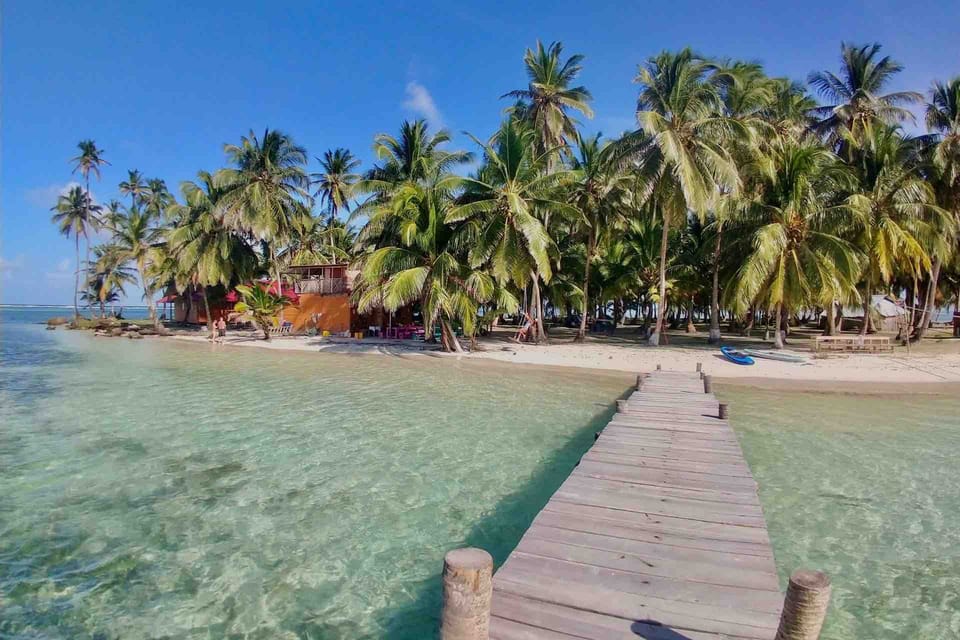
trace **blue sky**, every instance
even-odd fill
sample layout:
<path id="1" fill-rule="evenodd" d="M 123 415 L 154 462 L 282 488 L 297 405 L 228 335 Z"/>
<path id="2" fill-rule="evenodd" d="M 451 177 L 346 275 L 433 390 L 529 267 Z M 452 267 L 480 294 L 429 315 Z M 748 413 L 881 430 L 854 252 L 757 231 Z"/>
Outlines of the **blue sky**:
<path id="1" fill-rule="evenodd" d="M 347 146 L 370 166 L 372 137 L 379 132 L 394 132 L 404 118 L 422 117 L 453 130 L 457 147 L 473 148 L 461 131 L 485 137 L 495 128 L 507 103 L 498 96 L 525 85 L 522 53 L 537 40 L 564 42 L 566 52 L 586 55 L 582 82 L 593 92 L 595 116 L 584 128 L 613 135 L 631 126 L 637 89 L 632 83 L 637 64 L 658 51 L 690 45 L 707 54 L 761 61 L 770 73 L 802 80 L 811 69 L 837 69 L 840 41 L 878 42 L 907 68 L 892 88 L 926 91 L 932 81 L 960 74 L 960 4 L 953 2 L 728 2 L 610 3 L 602 2 L 418 3 L 417 7 L 385 9 L 391 3 L 223 2 L 129 2 L 45 2 L 38 0 L 7 0 L 2 14 L 2 207 L 0 257 L 0 303 L 66 303 L 72 301 L 73 245 L 48 222 L 57 194 L 73 180 L 69 161 L 80 138 L 94 138 L 112 164 L 91 188 L 99 202 L 118 197 L 117 186 L 131 167 L 166 180 L 172 189 L 201 170 L 223 166 L 222 144 L 236 141 L 250 129 L 277 128 L 289 133 L 315 157 L 330 147 Z"/>

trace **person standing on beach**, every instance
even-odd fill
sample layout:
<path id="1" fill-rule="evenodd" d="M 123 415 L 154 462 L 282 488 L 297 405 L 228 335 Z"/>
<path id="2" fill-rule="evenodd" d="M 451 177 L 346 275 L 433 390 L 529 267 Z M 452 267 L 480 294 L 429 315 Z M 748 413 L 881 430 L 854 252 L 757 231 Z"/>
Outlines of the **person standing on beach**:
<path id="1" fill-rule="evenodd" d="M 225 320 L 222 315 L 217 321 L 215 326 L 216 330 L 216 341 L 222 343 L 225 341 L 226 331 L 226 324 Z"/>

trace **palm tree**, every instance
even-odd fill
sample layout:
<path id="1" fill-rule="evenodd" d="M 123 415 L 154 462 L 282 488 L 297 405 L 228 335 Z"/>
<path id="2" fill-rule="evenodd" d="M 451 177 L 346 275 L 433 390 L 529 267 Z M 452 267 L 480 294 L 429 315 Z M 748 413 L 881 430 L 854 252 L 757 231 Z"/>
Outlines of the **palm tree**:
<path id="1" fill-rule="evenodd" d="M 960 223 L 960 76 L 947 83 L 935 82 L 930 92 L 930 99 L 926 108 L 926 122 L 928 130 L 937 137 L 928 168 L 928 177 L 935 191 L 938 205 L 947 212 L 955 223 Z M 919 342 L 925 333 L 934 306 L 941 268 L 956 250 L 956 238 L 946 244 L 947 253 L 939 252 L 934 255 L 923 313 L 916 329 L 915 337 Z"/>
<path id="2" fill-rule="evenodd" d="M 557 188 L 570 181 L 574 175 L 567 171 L 546 173 L 544 169 L 553 150 L 538 155 L 533 144 L 534 131 L 511 119 L 506 119 L 491 144 L 485 144 L 470 136 L 483 149 L 486 164 L 475 177 L 462 179 L 466 190 L 461 204 L 453 208 L 447 216 L 449 224 L 469 220 L 478 225 L 479 231 L 469 253 L 470 265 L 475 268 L 489 264 L 491 272 L 499 284 L 511 282 L 520 288 L 531 281 L 533 294 L 532 306 L 536 309 L 537 341 L 545 339 L 539 281 L 549 282 L 552 275 L 551 254 L 555 246 L 537 212 L 543 214 L 556 213 L 573 219 L 580 215 L 577 209 L 559 200 Z"/>
<path id="3" fill-rule="evenodd" d="M 581 322 L 575 341 L 585 340 L 589 300 L 589 289 L 592 265 L 603 234 L 612 232 L 615 221 L 623 217 L 621 211 L 629 201 L 629 175 L 620 170 L 618 159 L 615 155 L 615 147 L 609 143 L 601 143 L 599 134 L 592 138 L 584 139 L 577 135 L 577 155 L 571 165 L 577 180 L 572 187 L 570 202 L 579 210 L 581 217 L 579 225 L 585 238 L 585 254 L 582 296 Z"/>
<path id="4" fill-rule="evenodd" d="M 439 174 L 427 183 L 406 183 L 394 191 L 390 199 L 371 210 L 370 229 L 394 229 L 398 232 L 397 243 L 378 248 L 358 261 L 363 285 L 356 294 L 359 312 L 367 312 L 381 306 L 391 312 L 414 302 L 419 302 L 425 328 L 429 331 L 436 323 L 440 325 L 442 346 L 447 351 L 463 351 L 456 337 L 455 324 L 461 322 L 465 332 L 472 335 L 480 306 L 494 298 L 498 291 L 492 278 L 480 269 L 467 265 L 467 243 L 473 235 L 469 225 L 451 225 L 446 222 L 453 202 L 451 189 L 459 180 L 448 174 Z M 515 309 L 517 303 L 508 296 L 501 296 L 497 305 Z"/>
<path id="5" fill-rule="evenodd" d="M 848 198 L 847 203 L 854 216 L 854 223 L 859 245 L 866 254 L 867 265 L 864 274 L 863 300 L 865 307 L 861 335 L 869 331 L 872 294 L 877 286 L 889 284 L 900 267 L 916 278 L 932 267 L 928 247 L 932 247 L 944 237 L 944 230 L 954 228 L 946 212 L 937 206 L 935 194 L 929 183 L 923 180 L 918 172 L 921 160 L 922 140 L 904 137 L 899 128 L 879 123 L 866 124 L 857 140 L 849 131 L 845 135 L 845 143 L 854 148 L 857 164 L 851 166 L 858 180 L 857 192 Z"/>
<path id="6" fill-rule="evenodd" d="M 87 284 L 95 282 L 97 286 L 93 288 L 101 311 L 101 318 L 105 315 L 105 306 L 108 302 L 112 302 L 111 297 L 115 300 L 120 295 L 126 295 L 125 286 L 129 284 L 135 284 L 137 279 L 133 269 L 129 267 L 123 251 L 118 245 L 111 243 L 95 245 L 93 250 L 94 260 L 92 264 L 88 266 L 88 272 L 93 275 Z"/>
<path id="7" fill-rule="evenodd" d="M 353 240 L 347 227 L 335 218 L 326 220 L 313 216 L 310 210 L 301 205 L 292 221 L 291 243 L 277 256 L 284 265 L 305 265 L 328 264 L 345 261 L 350 258 L 350 250 Z"/>
<path id="8" fill-rule="evenodd" d="M 80 261 L 79 240 L 82 235 L 89 246 L 89 231 L 98 229 L 100 224 L 99 213 L 101 208 L 90 201 L 89 194 L 78 186 L 71 188 L 66 195 L 59 196 L 57 203 L 51 210 L 55 211 L 51 221 L 58 226 L 61 233 L 68 237 L 73 234 L 75 241 L 76 262 L 74 306 L 75 314 L 75 319 L 79 319 L 79 312 L 78 299 L 80 287 L 80 276 L 81 266 Z"/>
<path id="9" fill-rule="evenodd" d="M 374 138 L 374 152 L 381 163 L 366 173 L 363 179 L 356 184 L 356 189 L 361 192 L 377 195 L 389 194 L 392 189 L 405 182 L 418 182 L 427 180 L 460 164 L 470 161 L 472 157 L 470 153 L 462 151 L 447 151 L 439 147 L 450 141 L 450 133 L 443 129 L 432 135 L 426 122 L 426 120 L 404 121 L 401 127 L 399 139 L 383 132 Z"/>
<path id="10" fill-rule="evenodd" d="M 90 191 L 89 184 L 89 177 L 92 172 L 99 181 L 100 177 L 100 167 L 111 164 L 103 157 L 103 150 L 98 148 L 93 140 L 86 139 L 79 142 L 77 146 L 80 152 L 79 155 L 71 159 L 71 162 L 75 163 L 74 173 L 79 171 L 85 180 L 85 190 L 89 198 Z"/>
<path id="11" fill-rule="evenodd" d="M 640 86 L 636 115 L 641 130 L 626 138 L 623 143 L 635 147 L 644 191 L 653 199 L 663 219 L 661 243 L 659 299 L 664 300 L 666 296 L 666 261 L 667 241 L 671 227 L 684 221 L 689 210 L 704 218 L 721 191 L 734 195 L 739 191 L 740 184 L 736 163 L 723 141 L 748 134 L 737 121 L 726 117 L 720 89 L 724 80 L 712 63 L 687 48 L 677 53 L 664 52 L 651 58 L 641 67 L 635 80 Z M 658 308 L 656 326 L 650 337 L 650 344 L 659 344 L 664 318 L 663 310 Z"/>
<path id="12" fill-rule="evenodd" d="M 813 142 L 798 142 L 787 139 L 760 159 L 751 170 L 756 172 L 755 180 L 762 185 L 761 195 L 744 215 L 753 221 L 752 249 L 737 274 L 737 283 L 732 293 L 734 307 L 741 311 L 760 302 L 774 308 L 775 348 L 783 348 L 783 334 L 781 330 L 786 310 L 819 301 L 825 287 L 832 292 L 854 289 L 859 273 L 859 257 L 854 246 L 842 238 L 846 217 L 841 197 L 850 185 L 850 176 L 834 154 Z"/>
<path id="13" fill-rule="evenodd" d="M 298 204 L 308 199 L 309 178 L 305 169 L 307 158 L 305 149 L 295 144 L 290 136 L 275 130 L 265 129 L 261 139 L 252 131 L 242 138 L 239 145 L 225 144 L 224 149 L 234 167 L 220 170 L 216 176 L 217 182 L 223 186 L 223 194 L 220 200 L 225 212 L 225 223 L 233 229 L 250 234 L 267 245 L 269 264 L 273 266 L 278 287 L 282 290 L 280 266 L 277 256 L 281 247 L 291 237 L 293 220 Z"/>
<path id="14" fill-rule="evenodd" d="M 169 213 L 178 220 L 178 224 L 169 232 L 168 247 L 184 280 L 202 292 L 209 333 L 213 337 L 213 319 L 211 314 L 207 288 L 219 285 L 227 288 L 253 276 L 257 265 L 257 258 L 250 246 L 234 231 L 225 225 L 218 205 L 223 196 L 223 188 L 211 174 L 202 170 L 198 175 L 198 182 L 184 181 L 180 188 L 184 204 L 172 204 Z"/>
<path id="15" fill-rule="evenodd" d="M 830 71 L 811 72 L 807 82 L 831 103 L 814 109 L 813 113 L 823 118 L 814 126 L 817 132 L 829 135 L 833 142 L 842 143 L 841 131 L 846 128 L 857 140 L 866 126 L 877 121 L 890 124 L 913 120 L 913 115 L 906 107 L 923 101 L 922 95 L 916 92 L 898 92 L 881 94 L 892 77 L 903 69 L 902 65 L 888 56 L 880 57 L 881 46 L 877 43 L 859 46 L 841 42 L 841 68 L 839 77 Z"/>
<path id="16" fill-rule="evenodd" d="M 119 189 L 120 193 L 131 197 L 131 206 L 136 207 L 139 202 L 148 191 L 147 185 L 144 181 L 142 174 L 137 170 L 128 170 L 128 179 L 119 184 Z"/>
<path id="17" fill-rule="evenodd" d="M 319 198 L 321 207 L 326 206 L 329 221 L 336 219 L 341 211 L 350 212 L 349 201 L 352 196 L 354 184 L 360 179 L 359 175 L 352 172 L 362 163 L 348 150 L 341 148 L 324 152 L 323 159 L 317 158 L 321 166 L 322 171 L 311 175 L 312 180 L 317 187 L 314 196 Z"/>
<path id="18" fill-rule="evenodd" d="M 152 274 L 153 267 L 158 260 L 157 251 L 163 240 L 163 230 L 154 225 L 154 217 L 139 207 L 129 209 L 115 221 L 115 225 L 111 230 L 113 234 L 113 242 L 123 260 L 133 262 L 136 267 L 147 304 L 149 316 L 155 327 L 159 325 L 156 313 L 154 295 L 156 282 Z"/>
<path id="19" fill-rule="evenodd" d="M 145 212 L 154 219 L 160 219 L 166 210 L 173 202 L 173 197 L 169 191 L 164 180 L 156 178 L 147 181 L 143 197 L 143 207 Z"/>
<path id="20" fill-rule="evenodd" d="M 592 99 L 590 92 L 583 86 L 570 86 L 581 72 L 583 56 L 578 54 L 569 57 L 566 61 L 562 60 L 563 45 L 559 42 L 551 43 L 546 49 L 539 40 L 535 50 L 527 49 L 523 58 L 529 80 L 528 88 L 508 92 L 503 96 L 522 100 L 521 108 L 515 112 L 529 123 L 536 133 L 537 153 L 543 155 L 565 146 L 568 142 L 577 138 L 576 122 L 571 116 L 572 110 L 592 119 L 593 113 L 588 104 Z M 549 156 L 544 170 L 550 172 L 553 168 L 553 160 Z"/>
<path id="21" fill-rule="evenodd" d="M 290 305 L 290 299 L 284 295 L 278 294 L 258 285 L 237 285 L 236 290 L 240 293 L 242 300 L 235 305 L 235 311 L 253 320 L 261 329 L 264 333 L 264 341 L 269 341 L 274 318 L 281 316 L 283 308 Z"/>

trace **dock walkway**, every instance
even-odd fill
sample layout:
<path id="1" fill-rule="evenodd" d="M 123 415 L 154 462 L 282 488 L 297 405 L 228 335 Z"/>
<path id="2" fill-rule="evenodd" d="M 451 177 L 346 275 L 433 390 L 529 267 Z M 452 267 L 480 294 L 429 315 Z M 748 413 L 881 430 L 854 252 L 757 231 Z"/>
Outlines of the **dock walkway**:
<path id="1" fill-rule="evenodd" d="M 717 398 L 705 392 L 699 374 L 656 371 L 644 379 L 641 389 L 630 395 L 571 474 L 538 515 L 518 545 L 494 576 L 490 637 L 497 640 L 559 640 L 580 639 L 717 640 L 724 638 L 772 639 L 776 634 L 783 600 L 756 485 L 728 421 L 719 419 Z"/>

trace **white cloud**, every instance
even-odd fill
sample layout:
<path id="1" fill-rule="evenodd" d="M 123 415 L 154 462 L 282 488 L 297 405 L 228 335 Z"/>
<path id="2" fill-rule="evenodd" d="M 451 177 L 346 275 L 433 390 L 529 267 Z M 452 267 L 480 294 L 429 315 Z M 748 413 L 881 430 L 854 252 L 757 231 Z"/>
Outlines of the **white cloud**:
<path id="1" fill-rule="evenodd" d="M 55 270 L 46 272 L 44 275 L 47 281 L 51 283 L 59 282 L 63 282 L 71 280 L 75 277 L 75 272 L 74 261 L 68 258 L 62 258 L 57 264 Z"/>
<path id="2" fill-rule="evenodd" d="M 428 90 L 423 85 L 412 81 L 407 84 L 405 89 L 406 97 L 402 105 L 406 109 L 419 115 L 425 118 L 433 128 L 438 129 L 444 126 L 442 114 L 441 114 Z"/>
<path id="3" fill-rule="evenodd" d="M 45 209 L 49 209 L 56 205 L 58 197 L 67 194 L 73 187 L 84 186 L 76 181 L 70 181 L 65 184 L 52 184 L 47 186 L 28 189 L 24 194 L 24 200 L 31 205 Z M 96 193 L 91 189 L 91 196 L 94 204 L 99 204 Z"/>
<path id="4" fill-rule="evenodd" d="M 24 257 L 22 255 L 18 255 L 12 260 L 10 260 L 0 257 L 0 280 L 9 281 L 14 279 L 15 273 L 23 269 L 25 265 Z"/>

